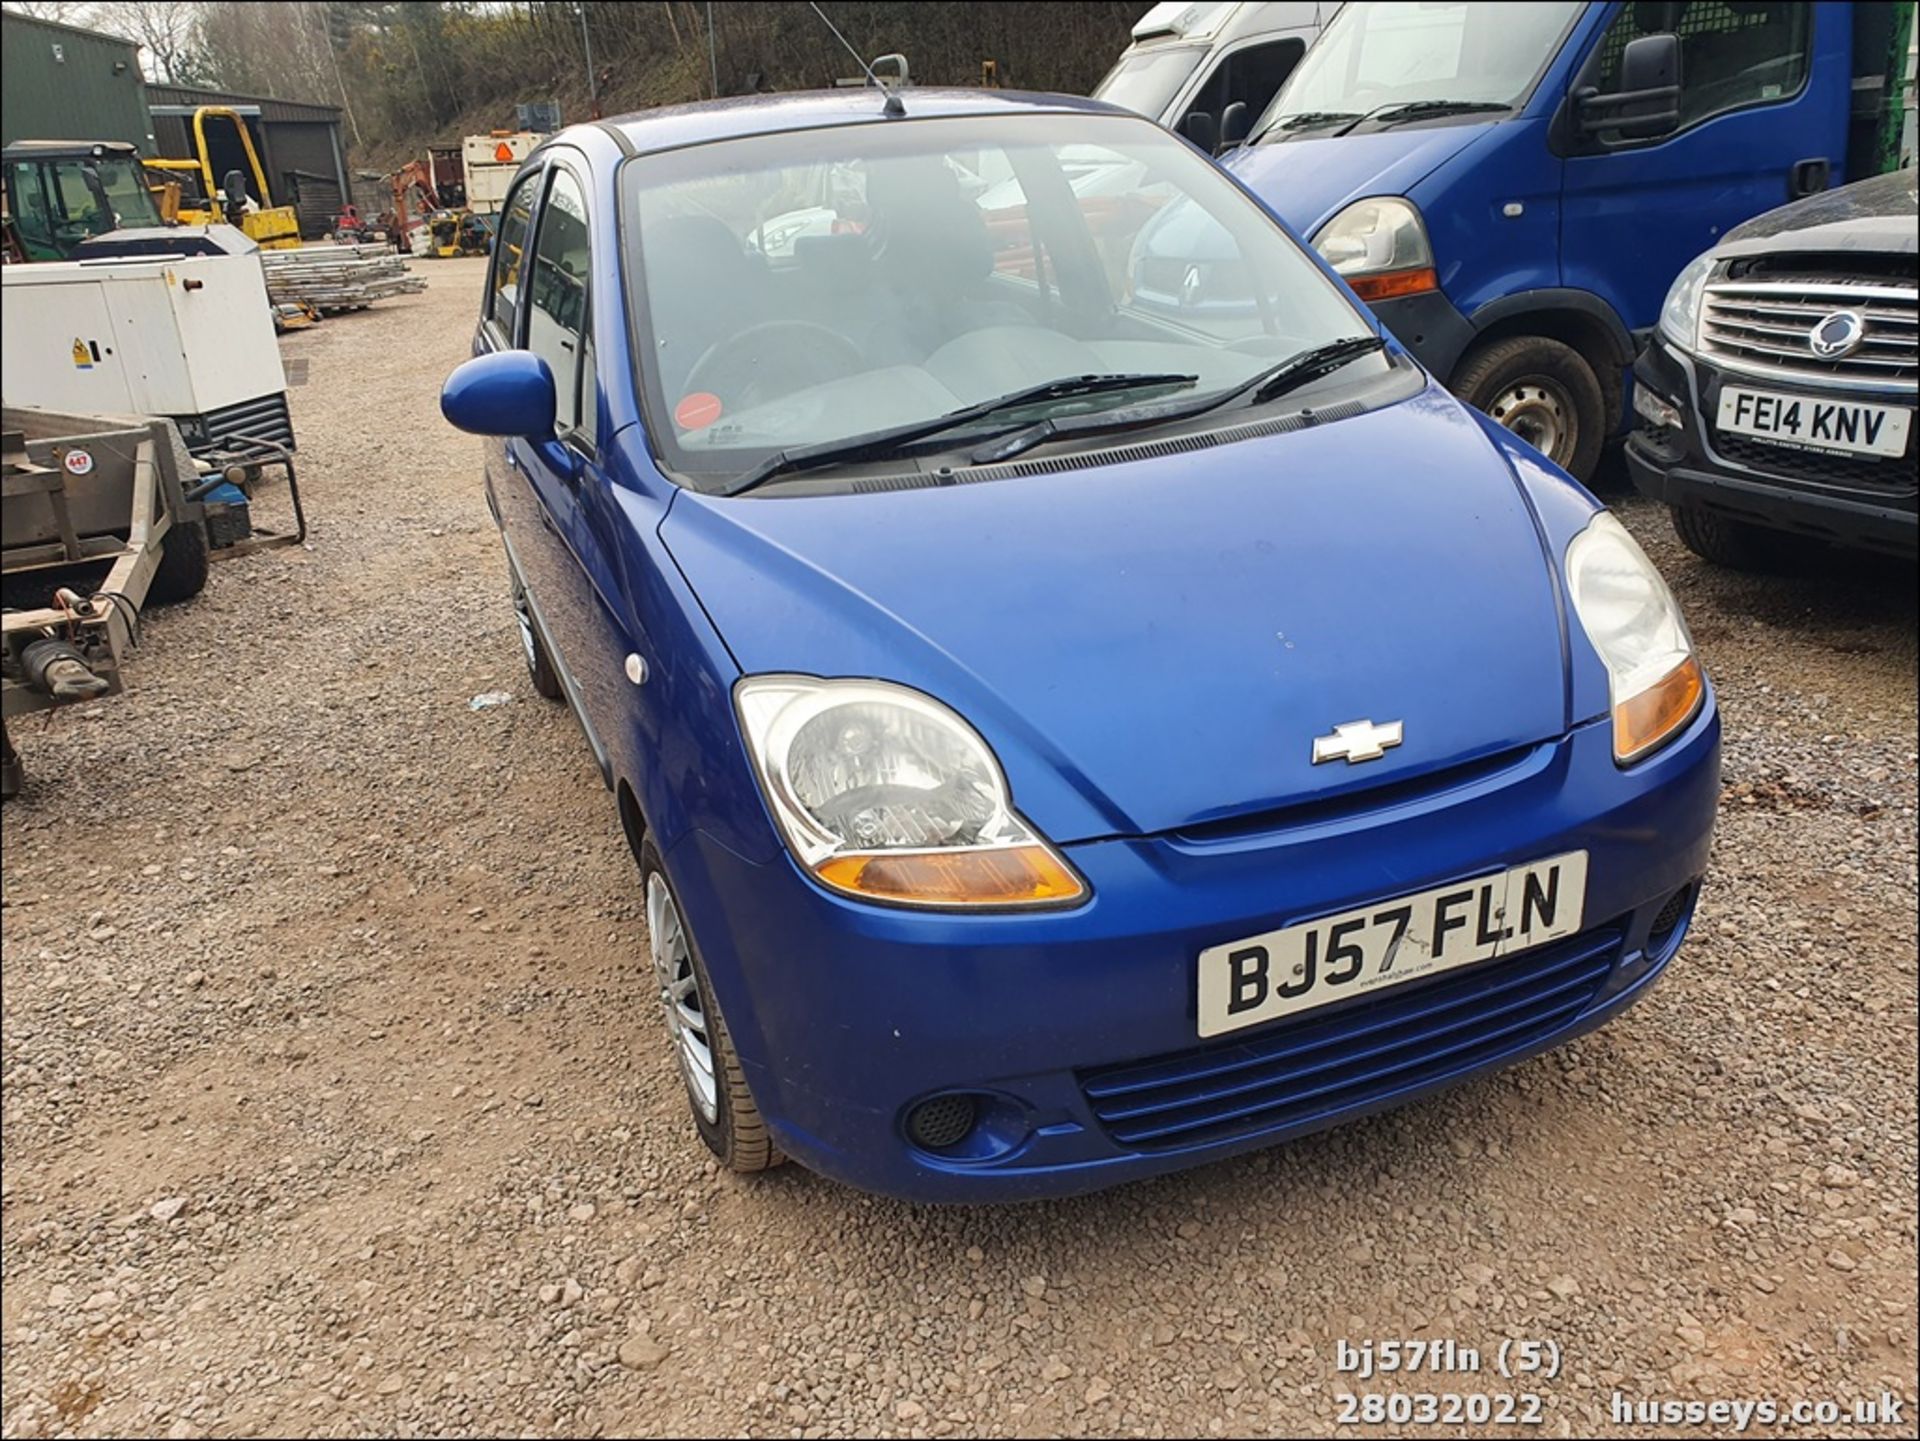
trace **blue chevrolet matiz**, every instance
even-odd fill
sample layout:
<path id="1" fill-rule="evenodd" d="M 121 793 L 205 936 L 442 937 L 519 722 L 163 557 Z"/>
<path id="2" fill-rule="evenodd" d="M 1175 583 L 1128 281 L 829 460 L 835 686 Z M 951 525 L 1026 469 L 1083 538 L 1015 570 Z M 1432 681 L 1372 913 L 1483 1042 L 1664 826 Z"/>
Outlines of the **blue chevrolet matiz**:
<path id="1" fill-rule="evenodd" d="M 1562 471 L 1434 384 L 1301 241 L 1185 141 L 1116 108 L 1048 95 L 871 89 L 712 103 L 564 130 L 528 159 L 502 211 L 474 352 L 443 389 L 447 419 L 478 435 L 534 688 L 576 713 L 639 860 L 650 956 L 635 965 L 635 1015 L 658 1004 L 699 1134 L 727 1166 L 751 1172 L 788 1157 L 863 1189 L 935 1201 L 1007 1200 L 1077 1192 L 1263 1146 L 1399 1103 L 1529 1056 L 1600 1024 L 1645 993 L 1682 943 L 1706 865 L 1717 796 L 1719 717 L 1681 615 L 1660 576 L 1622 526 Z M 1205 256 L 1170 251 L 1167 206 L 1210 217 Z"/>

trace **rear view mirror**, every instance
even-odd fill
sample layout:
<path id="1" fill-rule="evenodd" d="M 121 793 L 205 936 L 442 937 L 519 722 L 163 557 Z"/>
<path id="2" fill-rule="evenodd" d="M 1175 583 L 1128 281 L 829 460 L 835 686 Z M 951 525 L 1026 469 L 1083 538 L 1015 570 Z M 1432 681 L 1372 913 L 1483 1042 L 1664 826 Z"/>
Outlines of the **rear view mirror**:
<path id="1" fill-rule="evenodd" d="M 1215 152 L 1217 132 L 1213 116 L 1208 112 L 1196 110 L 1188 113 L 1181 123 L 1180 132 L 1199 149 L 1210 155 Z"/>
<path id="2" fill-rule="evenodd" d="M 505 350 L 480 356 L 463 363 L 446 379 L 441 395 L 441 413 L 456 428 L 475 434 L 543 441 L 553 437 L 557 390 L 548 361 L 527 350 Z"/>
<path id="3" fill-rule="evenodd" d="M 1221 118 L 1218 147 L 1222 151 L 1229 150 L 1239 145 L 1246 139 L 1251 124 L 1248 104 L 1243 101 L 1234 101 L 1225 107 Z"/>
<path id="4" fill-rule="evenodd" d="M 1680 39 L 1671 32 L 1644 35 L 1628 43 L 1621 54 L 1618 91 L 1602 94 L 1592 87 L 1584 87 L 1575 94 L 1578 129 L 1587 135 L 1616 131 L 1622 138 L 1645 139 L 1669 133 L 1678 125 L 1682 75 Z"/>

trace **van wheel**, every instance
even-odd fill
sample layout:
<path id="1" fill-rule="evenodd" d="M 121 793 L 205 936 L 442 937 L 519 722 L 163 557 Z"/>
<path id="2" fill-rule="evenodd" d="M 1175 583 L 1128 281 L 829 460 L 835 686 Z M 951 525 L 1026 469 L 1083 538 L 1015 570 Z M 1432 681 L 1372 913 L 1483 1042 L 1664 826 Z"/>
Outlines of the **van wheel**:
<path id="1" fill-rule="evenodd" d="M 1493 342 L 1469 353 L 1455 372 L 1452 385 L 1455 392 L 1584 482 L 1595 469 L 1606 431 L 1606 403 L 1600 381 L 1587 361 L 1569 345 L 1545 337 L 1522 336 Z"/>
<path id="2" fill-rule="evenodd" d="M 652 972 L 669 1039 L 695 1124 L 704 1142 L 727 1168 L 743 1174 L 767 1169 L 784 1161 L 750 1093 L 698 951 L 653 843 L 647 839 L 640 848 Z"/>
<path id="3" fill-rule="evenodd" d="M 525 590 L 517 575 L 513 575 L 510 568 L 511 595 L 531 685 L 537 694 L 548 700 L 560 700 L 563 693 L 560 680 L 534 624 Z"/>
<path id="4" fill-rule="evenodd" d="M 150 579 L 145 602 L 157 606 L 185 601 L 200 593 L 208 580 L 210 561 L 208 532 L 204 520 L 175 520 L 161 540 L 161 558 Z"/>
<path id="5" fill-rule="evenodd" d="M 1787 569 L 1802 549 L 1791 536 L 1727 516 L 1704 506 L 1676 504 L 1670 506 L 1670 515 L 1675 532 L 1688 549 L 1709 562 L 1735 569 L 1762 572 L 1775 572 Z"/>

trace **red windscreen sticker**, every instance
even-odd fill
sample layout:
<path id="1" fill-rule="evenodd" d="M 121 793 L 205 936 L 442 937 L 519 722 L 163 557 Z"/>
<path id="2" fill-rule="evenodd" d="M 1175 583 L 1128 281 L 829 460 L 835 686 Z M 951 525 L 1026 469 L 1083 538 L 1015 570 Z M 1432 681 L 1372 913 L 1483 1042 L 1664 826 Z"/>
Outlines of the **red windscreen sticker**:
<path id="1" fill-rule="evenodd" d="M 683 397 L 675 407 L 674 416 L 677 425 L 684 430 L 700 429 L 711 425 L 721 417 L 723 407 L 719 397 L 709 392 L 692 392 Z"/>

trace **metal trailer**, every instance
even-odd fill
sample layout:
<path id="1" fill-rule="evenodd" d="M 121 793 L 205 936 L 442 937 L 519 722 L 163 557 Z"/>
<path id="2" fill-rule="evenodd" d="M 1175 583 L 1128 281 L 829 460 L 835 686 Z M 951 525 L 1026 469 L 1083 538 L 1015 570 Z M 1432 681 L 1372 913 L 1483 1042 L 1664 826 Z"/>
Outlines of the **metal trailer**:
<path id="1" fill-rule="evenodd" d="M 0 421 L 0 576 L 6 607 L 0 614 L 0 720 L 111 695 L 124 689 L 123 664 L 144 606 L 188 599 L 204 586 L 210 561 L 303 541 L 307 531 L 291 455 L 281 444 L 254 439 L 228 452 L 219 466 L 194 459 L 170 419 L 86 414 L 7 406 Z M 285 470 L 294 520 L 293 529 L 276 533 L 250 524 L 250 492 L 270 468 Z M 22 764 L 0 723 L 0 795 L 10 798 L 20 789 Z"/>

